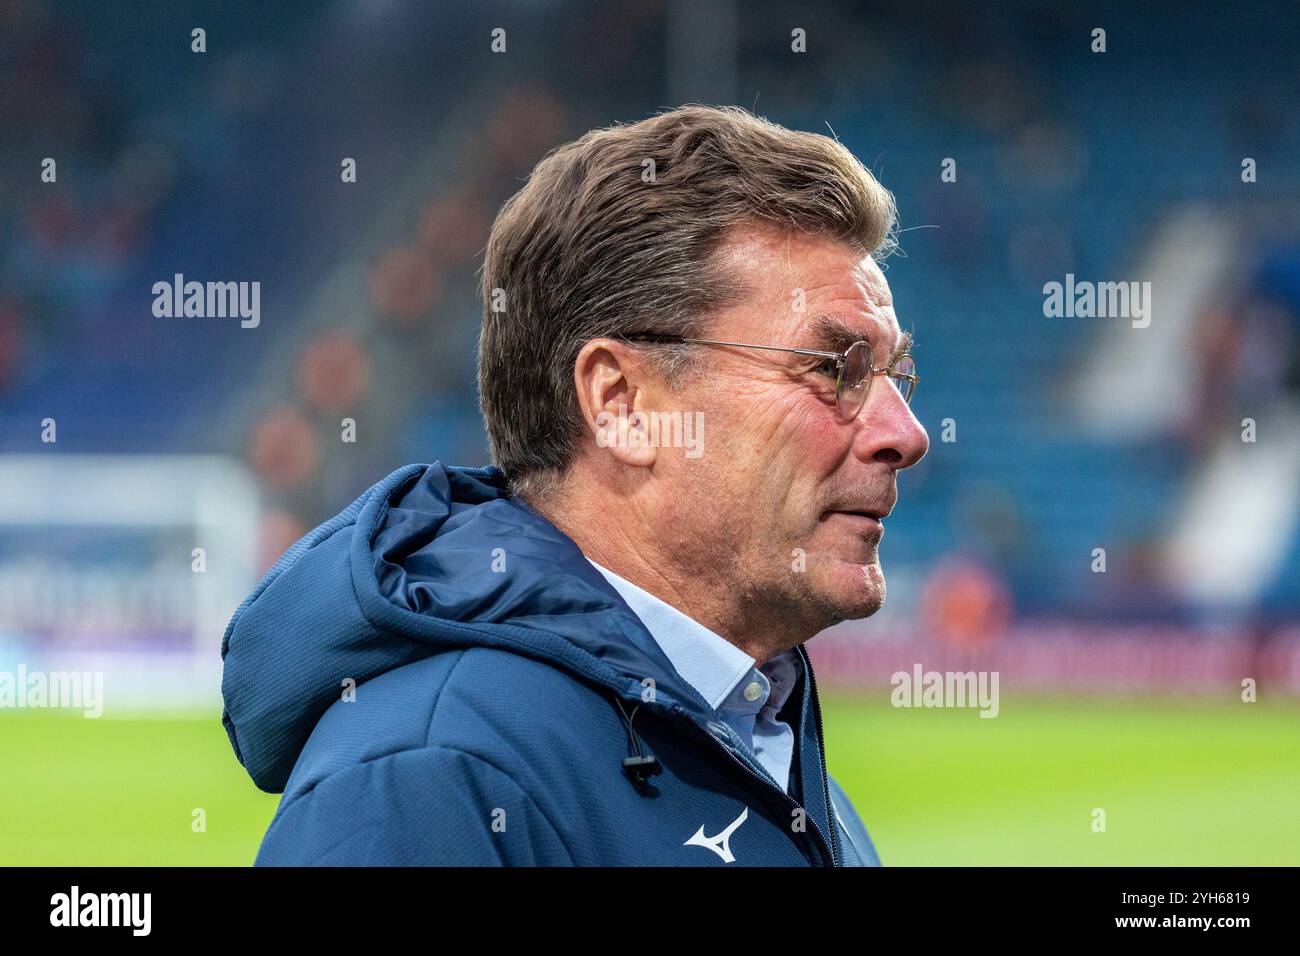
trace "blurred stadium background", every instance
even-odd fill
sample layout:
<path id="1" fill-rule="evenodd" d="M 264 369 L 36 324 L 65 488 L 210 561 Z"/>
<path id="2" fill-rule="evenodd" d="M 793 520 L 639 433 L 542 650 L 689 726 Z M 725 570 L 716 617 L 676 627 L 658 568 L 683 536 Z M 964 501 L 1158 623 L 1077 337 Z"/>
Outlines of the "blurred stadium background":
<path id="1" fill-rule="evenodd" d="M 1209 3 L 1093 4 L 1053 12 L 1029 1 L 987 4 L 540 0 L 439 6 L 384 0 L 204 5 L 0 1 L 0 670 L 102 671 L 104 714 L 0 708 L 0 863 L 247 864 L 278 799 L 256 791 L 234 759 L 219 722 L 220 633 L 238 601 L 282 550 L 392 468 L 409 461 L 487 462 L 474 391 L 478 257 L 496 208 L 546 150 L 587 130 L 690 101 L 738 103 L 787 126 L 837 134 L 899 199 L 902 252 L 887 269 L 902 324 L 915 330 L 924 380 L 914 407 L 932 435 L 931 455 L 907 476 L 884 548 L 891 600 L 878 617 L 818 637 L 810 646 L 824 685 L 829 756 L 889 864 L 1300 864 L 1300 9 L 1293 3 L 1231 8 Z M 891 708 L 889 676 L 918 662 L 930 670 L 999 670 L 1001 715 Z M 262 321 L 154 318 L 151 286 L 173 277 L 262 282 Z M 1044 318 L 1043 284 L 1085 279 L 1153 282 L 1154 321 Z M 42 158 L 57 158 L 58 183 L 40 181 Z M 207 30 L 207 53 L 190 52 L 192 28 Z M 339 181 L 344 157 L 357 160 L 357 183 Z M 1092 28 L 1107 30 L 1107 52 L 1090 52 Z M 356 442 L 340 441 L 342 418 L 356 420 Z M 495 27 L 506 28 L 507 52 L 489 49 Z M 957 182 L 939 179 L 946 157 L 957 159 Z M 793 29 L 806 30 L 807 53 L 791 52 Z M 1258 702 L 1242 703 L 1245 678 L 1256 681 Z M 1258 181 L 1242 182 L 1243 159 L 1254 159 Z M 1107 832 L 1090 829 L 1097 807 L 1107 811 Z"/>

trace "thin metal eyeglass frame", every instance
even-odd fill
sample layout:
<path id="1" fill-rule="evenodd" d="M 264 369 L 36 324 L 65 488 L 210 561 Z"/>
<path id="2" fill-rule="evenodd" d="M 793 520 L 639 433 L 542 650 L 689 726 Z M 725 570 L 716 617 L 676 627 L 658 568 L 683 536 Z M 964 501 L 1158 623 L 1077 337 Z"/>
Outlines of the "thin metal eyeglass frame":
<path id="1" fill-rule="evenodd" d="M 837 406 L 843 414 L 843 394 L 845 390 L 843 371 L 846 366 L 849 352 L 857 346 L 872 347 L 866 340 L 858 340 L 842 353 L 799 348 L 781 347 L 713 340 L 690 338 L 668 333 L 643 332 L 626 334 L 620 337 L 632 341 L 648 341 L 663 344 L 698 344 L 780 351 L 836 361 L 836 393 Z M 868 385 L 856 410 L 852 415 L 845 415 L 851 420 L 860 411 L 869 393 L 870 381 L 877 375 L 884 374 L 891 378 L 909 382 L 912 386 L 910 392 L 905 394 L 900 391 L 905 403 L 909 405 L 919 382 L 919 375 L 897 372 L 894 366 L 905 358 L 911 358 L 915 367 L 915 360 L 908 351 L 894 358 L 888 366 L 879 367 L 870 365 L 863 379 Z M 857 388 L 854 384 L 848 388 Z"/>

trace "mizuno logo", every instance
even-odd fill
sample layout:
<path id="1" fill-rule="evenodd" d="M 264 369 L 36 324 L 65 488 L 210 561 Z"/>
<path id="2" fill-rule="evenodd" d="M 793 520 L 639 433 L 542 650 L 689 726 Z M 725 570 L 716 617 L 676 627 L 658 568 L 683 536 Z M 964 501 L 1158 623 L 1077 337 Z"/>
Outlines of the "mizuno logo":
<path id="1" fill-rule="evenodd" d="M 729 842 L 731 836 L 747 818 L 748 814 L 747 806 L 742 812 L 739 817 L 717 835 L 712 837 L 705 837 L 703 826 L 690 838 L 682 845 L 687 846 L 692 845 L 704 847 L 718 854 L 725 863 L 735 862 L 735 858 L 730 849 Z"/>

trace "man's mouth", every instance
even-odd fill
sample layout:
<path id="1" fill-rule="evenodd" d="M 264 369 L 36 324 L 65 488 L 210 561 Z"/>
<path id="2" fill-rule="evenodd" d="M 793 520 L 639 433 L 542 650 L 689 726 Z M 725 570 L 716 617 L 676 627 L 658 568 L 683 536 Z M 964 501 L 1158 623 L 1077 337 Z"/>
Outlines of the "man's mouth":
<path id="1" fill-rule="evenodd" d="M 837 510 L 826 511 L 822 518 L 834 517 L 838 520 L 850 523 L 856 526 L 864 532 L 879 534 L 883 533 L 883 518 L 888 515 L 890 509 L 880 510 Z"/>

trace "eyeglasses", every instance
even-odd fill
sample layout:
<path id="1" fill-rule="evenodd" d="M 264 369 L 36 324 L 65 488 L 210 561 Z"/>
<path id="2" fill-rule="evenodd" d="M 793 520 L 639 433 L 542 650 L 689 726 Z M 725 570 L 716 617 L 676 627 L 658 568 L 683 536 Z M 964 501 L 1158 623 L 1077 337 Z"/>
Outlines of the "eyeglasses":
<path id="1" fill-rule="evenodd" d="M 878 375 L 886 375 L 899 392 L 905 403 L 910 403 L 919 379 L 916 373 L 916 363 L 910 353 L 899 354 L 885 367 L 873 367 L 870 343 L 859 340 L 842 353 L 691 338 L 665 333 L 642 332 L 620 336 L 626 340 L 652 342 L 662 344 L 693 344 L 736 347 L 788 352 L 825 359 L 826 375 L 834 374 L 836 403 L 840 413 L 848 421 L 854 420 L 865 403 L 873 380 Z"/>

